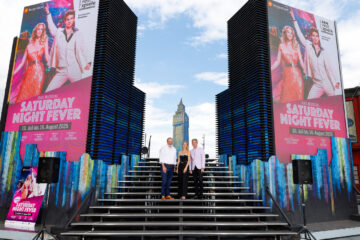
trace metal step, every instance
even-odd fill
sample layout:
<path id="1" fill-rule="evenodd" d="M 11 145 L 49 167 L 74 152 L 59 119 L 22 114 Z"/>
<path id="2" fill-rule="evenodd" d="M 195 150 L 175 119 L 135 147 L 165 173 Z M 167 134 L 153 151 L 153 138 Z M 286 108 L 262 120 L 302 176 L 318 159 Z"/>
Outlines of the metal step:
<path id="1" fill-rule="evenodd" d="M 209 209 L 218 210 L 269 210 L 270 208 L 271 207 L 259 206 L 205 206 L 207 205 L 199 206 L 183 206 L 175 205 L 177 206 L 161 205 L 145 205 L 141 206 L 137 205 L 132 205 L 134 206 L 91 206 L 88 208 L 93 209 L 98 209 L 115 210 L 119 210 L 123 209 L 127 210 L 158 209 L 172 209 L 177 210 L 181 209 L 186 210 L 184 209 L 199 210 Z"/>
<path id="2" fill-rule="evenodd" d="M 132 173 L 158 173 L 160 172 L 160 168 L 159 170 L 130 170 L 127 172 Z M 233 173 L 233 171 L 207 171 L 205 168 L 205 172 L 204 170 L 203 174 L 209 174 L 224 173 Z"/>
<path id="3" fill-rule="evenodd" d="M 137 169 L 141 169 L 145 168 L 144 169 L 148 168 L 152 169 L 153 168 L 159 168 L 160 170 L 160 165 L 156 166 L 135 166 L 133 167 Z M 205 169 L 228 169 L 228 167 L 220 166 L 208 166 L 210 167 L 205 167 Z"/>
<path id="4" fill-rule="evenodd" d="M 124 175 L 125 178 L 161 178 L 161 175 Z M 239 176 L 205 176 L 207 175 L 203 176 L 203 179 L 210 179 L 214 178 L 221 179 L 239 179 Z M 176 178 L 176 180 L 178 176 L 175 173 L 173 178 Z M 190 173 L 189 178 L 192 179 L 192 175 Z"/>
<path id="5" fill-rule="evenodd" d="M 204 190 L 250 190 L 250 187 L 205 187 L 207 186 L 203 187 Z M 161 189 L 161 186 L 116 186 L 118 187 L 113 187 L 113 189 Z M 176 189 L 179 187 L 175 186 L 170 186 L 170 189 Z M 195 188 L 190 186 L 188 189 L 193 189 Z"/>
<path id="6" fill-rule="evenodd" d="M 285 230 L 288 224 L 284 222 L 277 221 L 271 219 L 280 218 L 278 214 L 271 213 L 269 206 L 263 206 L 263 200 L 255 199 L 256 194 L 240 191 L 251 189 L 241 181 L 239 176 L 230 176 L 233 172 L 226 166 L 215 159 L 207 160 L 205 172 L 203 176 L 204 192 L 204 199 L 189 199 L 160 200 L 161 185 L 160 164 L 157 159 L 139 160 L 137 166 L 128 172 L 113 190 L 132 192 L 106 192 L 105 196 L 110 198 L 98 198 L 99 205 L 94 205 L 89 207 L 92 213 L 80 214 L 81 221 L 70 225 L 76 229 L 89 229 L 62 233 L 62 236 L 75 236 L 126 239 L 133 237 L 180 237 L 184 236 L 195 238 L 208 236 L 246 238 L 284 236 L 296 235 L 296 232 Z M 172 196 L 177 196 L 177 185 L 178 175 L 174 174 L 171 190 L 173 191 Z M 194 196 L 193 175 L 189 175 L 189 197 Z"/>
<path id="7" fill-rule="evenodd" d="M 197 218 L 275 218 L 280 216 L 278 214 L 268 213 L 195 213 L 197 214 L 191 213 L 87 213 L 79 215 L 82 217 L 90 217 L 113 218 L 180 218 L 178 217 L 187 218 L 192 218 L 190 219 Z"/>
<path id="8" fill-rule="evenodd" d="M 159 165 L 162 164 L 158 161 L 140 161 L 136 164 L 155 164 Z M 226 165 L 222 162 L 214 161 L 209 161 L 204 164 L 206 165 Z"/>
<path id="9" fill-rule="evenodd" d="M 188 199 L 184 200 L 178 199 L 174 199 L 170 201 L 166 201 L 166 203 L 168 203 L 175 202 L 173 203 L 185 202 L 194 203 L 192 202 L 201 203 L 263 203 L 263 201 L 262 200 L 254 199 Z M 141 203 L 150 202 L 164 202 L 164 200 L 158 199 L 152 199 L 139 198 L 135 199 L 98 199 L 99 202 L 137 202 Z"/>
<path id="10" fill-rule="evenodd" d="M 135 221 L 113 222 L 102 222 L 96 221 L 98 222 L 79 222 L 70 224 L 73 226 L 100 226 L 104 227 L 104 226 L 108 227 L 125 226 L 137 226 L 139 227 L 148 226 L 202 226 L 210 227 L 211 226 L 227 226 L 238 227 L 242 226 L 251 227 L 274 226 L 288 226 L 288 224 L 284 222 L 270 222 L 272 221 L 264 222 L 238 222 L 232 221 L 226 222 L 222 221 L 216 222 L 192 221 Z"/>
<path id="11" fill-rule="evenodd" d="M 132 181 L 126 180 L 121 180 L 117 182 L 120 183 L 128 183 L 141 184 L 139 183 L 148 184 L 152 184 L 157 183 L 161 184 L 163 182 L 161 181 L 154 180 L 150 181 L 146 181 L 136 180 Z M 244 182 L 240 181 L 218 181 L 220 182 L 214 181 L 203 181 L 203 184 L 244 184 Z M 189 180 L 189 183 L 193 183 L 193 180 Z"/>
<path id="12" fill-rule="evenodd" d="M 159 158 L 143 158 L 145 159 L 140 159 L 140 161 L 159 161 Z M 219 161 L 219 159 L 211 159 L 209 158 L 204 160 L 207 162 Z"/>
<path id="13" fill-rule="evenodd" d="M 187 237 L 194 238 L 210 236 L 215 237 L 243 238 L 252 239 L 256 237 L 266 238 L 267 237 L 296 235 L 296 232 L 284 230 L 289 224 L 272 219 L 280 218 L 278 214 L 271 213 L 269 206 L 263 206 L 263 200 L 255 199 L 257 194 L 240 191 L 242 190 L 251 190 L 241 181 L 239 176 L 231 176 L 233 172 L 223 163 L 215 159 L 207 159 L 205 171 L 203 175 L 204 193 L 204 199 L 190 199 L 194 194 L 194 186 L 193 175 L 189 175 L 188 199 L 160 200 L 161 178 L 161 167 L 158 159 L 151 158 L 145 160 L 141 160 L 118 182 L 118 186 L 112 188 L 112 192 L 106 192 L 105 197 L 98 199 L 99 205 L 89 206 L 89 213 L 80 214 L 81 222 L 71 223 L 72 229 L 85 229 L 62 233 L 62 236 L 72 236 L 93 237 L 123 239 L 145 237 L 165 238 L 174 237 Z M 177 187 L 178 175 L 174 174 L 171 190 L 171 196 L 177 196 Z M 132 191 L 130 192 L 115 192 L 117 191 Z"/>
<path id="14" fill-rule="evenodd" d="M 156 160 L 139 160 L 138 163 L 157 163 L 161 164 L 160 163 L 158 159 Z M 205 164 L 211 164 L 215 163 L 220 164 L 224 164 L 224 162 L 216 161 L 216 160 L 214 161 L 206 161 Z"/>
<path id="15" fill-rule="evenodd" d="M 131 195 L 154 195 L 161 196 L 161 192 L 116 192 L 110 193 L 112 192 L 106 192 L 105 195 Z M 245 192 L 246 193 L 241 192 L 238 192 L 234 193 L 203 193 L 204 196 L 254 196 L 257 194 L 253 193 L 249 193 Z M 176 196 L 177 194 L 178 193 L 173 192 L 169 194 L 173 195 L 171 196 Z M 189 196 L 194 195 L 194 193 L 188 193 Z"/>
<path id="16" fill-rule="evenodd" d="M 132 167 L 134 167 L 138 166 L 139 167 L 147 167 L 156 168 L 156 167 L 160 168 L 162 166 L 158 163 L 139 163 L 136 165 Z M 223 164 L 210 163 L 205 165 L 205 169 L 208 168 L 220 168 L 229 169 L 229 167 L 224 165 L 225 164 Z"/>
<path id="17" fill-rule="evenodd" d="M 149 230 L 141 231 L 137 230 L 133 231 L 90 231 L 71 231 L 60 234 L 63 236 L 74 236 L 97 237 L 118 237 L 141 236 L 249 236 L 247 237 L 254 236 L 287 236 L 291 235 L 293 236 L 298 234 L 296 232 L 286 231 L 235 231 L 210 231 L 202 230 L 190 231 L 168 230 L 164 231 L 154 230 Z"/>

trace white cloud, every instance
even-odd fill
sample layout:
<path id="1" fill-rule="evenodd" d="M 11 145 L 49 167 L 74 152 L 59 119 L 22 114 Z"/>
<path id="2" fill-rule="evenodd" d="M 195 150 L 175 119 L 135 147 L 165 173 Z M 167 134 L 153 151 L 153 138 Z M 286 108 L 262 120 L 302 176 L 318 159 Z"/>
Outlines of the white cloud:
<path id="1" fill-rule="evenodd" d="M 3 102 L 5 94 L 5 89 L 4 88 L 0 88 L 0 116 L 1 116 L 3 104 Z"/>
<path id="2" fill-rule="evenodd" d="M 151 135 L 150 157 L 158 157 L 158 152 L 161 147 L 166 144 L 166 139 L 173 136 L 172 128 L 172 119 L 174 112 L 170 112 L 164 109 L 160 108 L 154 106 L 154 101 L 162 97 L 167 94 L 175 94 L 178 90 L 183 88 L 183 86 L 179 85 L 161 84 L 157 82 L 142 82 L 140 78 L 136 78 L 135 82 L 135 86 L 145 92 L 147 100 L 146 102 L 145 131 L 147 135 L 147 139 L 146 146 L 148 146 L 148 142 Z"/>
<path id="3" fill-rule="evenodd" d="M 276 0 L 279 2 L 296 8 L 301 9 L 326 18 L 336 20 L 342 16 L 344 8 L 345 8 L 350 1 L 348 0 L 314 0 L 310 1 L 306 0 Z"/>
<path id="4" fill-rule="evenodd" d="M 151 157 L 158 157 L 159 150 L 162 146 L 166 144 L 166 140 L 168 137 L 172 137 L 172 117 L 173 113 L 165 111 L 167 110 L 154 107 L 152 102 L 147 102 L 146 111 L 145 133 L 147 134 L 147 141 L 146 146 L 148 146 L 149 137 L 152 137 L 151 141 L 150 154 Z"/>
<path id="5" fill-rule="evenodd" d="M 192 106 L 187 107 L 186 110 L 188 114 L 189 118 L 189 135 L 190 139 L 197 138 L 199 143 L 201 147 L 203 143 L 203 135 L 205 135 L 205 152 L 212 158 L 216 157 L 216 131 L 215 108 L 215 103 L 204 102 L 198 105 Z"/>
<path id="6" fill-rule="evenodd" d="M 139 25 L 137 28 L 138 31 L 141 31 L 146 30 L 146 26 L 142 25 Z"/>
<path id="7" fill-rule="evenodd" d="M 180 89 L 184 88 L 183 86 L 179 85 L 161 84 L 157 82 L 143 82 L 139 79 L 137 78 L 134 85 L 146 93 L 147 100 L 148 99 L 156 99 L 161 97 L 165 94 L 173 94 L 177 92 Z"/>
<path id="8" fill-rule="evenodd" d="M 189 0 L 126 0 L 127 4 L 132 8 L 148 15 L 151 20 L 148 22 L 153 26 L 161 26 L 168 20 L 176 17 L 181 14 L 184 14 L 191 18 L 193 26 L 201 31 L 198 35 L 191 38 L 191 44 L 196 46 L 201 44 L 210 43 L 219 40 L 225 40 L 227 31 L 227 21 L 245 4 L 246 0 Z M 280 2 L 308 11 L 312 12 L 318 15 L 333 19 L 338 19 L 342 14 L 345 7 L 349 0 L 315 0 L 311 1 L 305 0 L 280 0 Z"/>
<path id="9" fill-rule="evenodd" d="M 359 65 L 360 61 L 360 49 L 358 41 L 360 38 L 360 10 L 354 16 L 350 16 L 347 20 L 340 21 L 338 25 L 338 30 L 340 50 L 342 63 L 343 77 L 344 84 L 345 88 L 349 88 L 354 87 L 360 85 L 360 69 Z"/>
<path id="10" fill-rule="evenodd" d="M 228 54 L 226 53 L 221 53 L 217 55 L 217 58 L 222 59 L 227 59 L 228 58 Z"/>
<path id="11" fill-rule="evenodd" d="M 201 72 L 203 73 L 196 74 L 195 77 L 197 80 L 204 81 L 209 81 L 222 86 L 228 86 L 228 74 L 225 72 Z"/>
<path id="12" fill-rule="evenodd" d="M 148 15 L 151 20 L 150 23 L 156 26 L 164 24 L 168 20 L 176 17 L 181 14 L 184 14 L 191 18 L 193 22 L 193 26 L 201 31 L 198 36 L 194 36 L 191 40 L 191 45 L 196 45 L 213 42 L 213 41 L 226 39 L 226 29 L 227 21 L 247 0 L 195 0 L 197 1 L 191 0 L 126 0 L 126 2 L 130 7 Z M 160 24 L 153 24 L 157 21 Z"/>
<path id="13" fill-rule="evenodd" d="M 186 106 L 186 111 L 189 117 L 189 140 L 196 137 L 199 141 L 200 146 L 202 146 L 203 140 L 202 138 L 205 134 L 205 150 L 213 159 L 216 155 L 216 147 L 215 124 L 215 104 L 206 102 L 201 104 L 192 106 Z M 150 134 L 152 136 L 150 154 L 151 157 L 158 157 L 158 152 L 161 147 L 166 144 L 166 140 L 168 137 L 172 137 L 173 132 L 172 123 L 172 117 L 175 111 L 173 112 L 169 112 L 163 109 L 154 107 L 152 103 L 148 103 L 146 109 L 146 122 L 145 131 L 147 134 L 147 141 L 149 141 Z"/>

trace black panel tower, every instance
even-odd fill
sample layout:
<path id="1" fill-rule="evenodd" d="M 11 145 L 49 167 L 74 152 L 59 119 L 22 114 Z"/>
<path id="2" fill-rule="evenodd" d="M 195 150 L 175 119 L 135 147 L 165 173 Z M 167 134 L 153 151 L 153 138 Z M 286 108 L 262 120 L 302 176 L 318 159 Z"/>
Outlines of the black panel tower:
<path id="1" fill-rule="evenodd" d="M 270 156 L 275 155 L 272 107 L 272 96 L 270 67 L 268 27 L 267 0 L 249 0 L 228 22 L 229 89 L 230 95 L 232 122 L 232 152 L 221 146 L 222 142 L 229 141 L 223 137 L 226 128 L 220 120 L 219 122 L 221 111 L 218 111 L 218 145 L 220 154 L 236 155 L 238 163 L 248 164 L 255 159 L 268 160 Z M 217 109 L 224 109 L 228 107 L 228 103 L 224 101 L 218 101 L 217 105 Z"/>
<path id="2" fill-rule="evenodd" d="M 145 98 L 145 94 L 133 86 L 134 80 L 135 56 L 137 24 L 137 17 L 125 3 L 123 0 L 100 0 L 96 41 L 95 56 L 88 127 L 87 152 L 95 159 L 103 160 L 110 163 L 120 163 L 122 155 L 136 154 L 140 155 L 142 130 L 143 132 Z"/>

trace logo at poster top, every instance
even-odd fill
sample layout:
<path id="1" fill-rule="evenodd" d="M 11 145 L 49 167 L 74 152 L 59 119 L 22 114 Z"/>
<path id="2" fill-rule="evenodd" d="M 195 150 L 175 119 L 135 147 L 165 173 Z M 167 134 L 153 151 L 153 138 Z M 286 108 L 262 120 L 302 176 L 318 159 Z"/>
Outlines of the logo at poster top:
<path id="1" fill-rule="evenodd" d="M 79 10 L 83 10 L 93 8 L 95 8 L 96 4 L 96 1 L 94 0 L 80 0 Z"/>
<path id="2" fill-rule="evenodd" d="M 21 198 L 20 197 L 16 197 L 15 199 L 14 197 L 14 203 L 16 203 L 16 204 L 20 202 Z"/>
<path id="3" fill-rule="evenodd" d="M 330 26 L 329 22 L 324 20 L 321 20 L 320 22 L 321 32 L 331 35 L 334 35 L 334 33 L 331 27 Z"/>

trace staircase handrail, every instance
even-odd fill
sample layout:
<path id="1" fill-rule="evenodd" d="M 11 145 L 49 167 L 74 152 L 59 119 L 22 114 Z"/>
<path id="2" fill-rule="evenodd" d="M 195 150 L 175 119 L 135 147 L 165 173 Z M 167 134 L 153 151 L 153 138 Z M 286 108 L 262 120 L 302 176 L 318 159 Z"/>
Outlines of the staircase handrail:
<path id="1" fill-rule="evenodd" d="M 358 195 L 360 195 L 360 191 L 359 190 L 356 186 L 355 184 L 353 187 L 353 188 L 357 194 Z"/>
<path id="2" fill-rule="evenodd" d="M 286 214 L 280 206 L 278 202 L 276 201 L 274 197 L 270 191 L 269 187 L 265 187 L 265 191 L 270 197 L 279 211 L 282 216 L 288 224 L 290 226 L 288 227 L 293 227 L 293 225 L 290 220 Z"/>
<path id="3" fill-rule="evenodd" d="M 66 222 L 65 229 L 67 229 L 69 227 L 72 222 L 83 208 L 84 208 L 85 204 L 88 200 L 94 193 L 97 190 L 95 189 L 97 188 L 93 187 L 84 199 L 80 205 L 72 216 L 67 223 Z"/>

